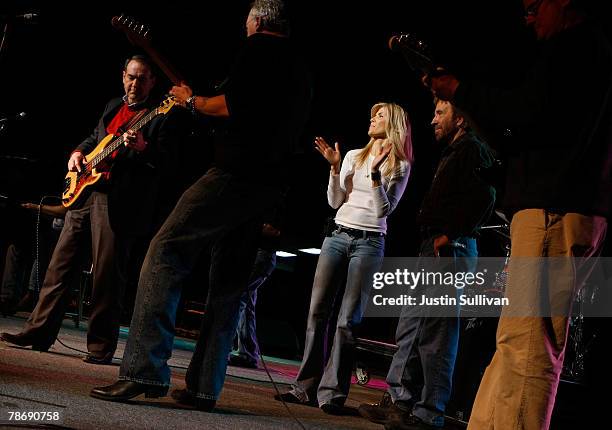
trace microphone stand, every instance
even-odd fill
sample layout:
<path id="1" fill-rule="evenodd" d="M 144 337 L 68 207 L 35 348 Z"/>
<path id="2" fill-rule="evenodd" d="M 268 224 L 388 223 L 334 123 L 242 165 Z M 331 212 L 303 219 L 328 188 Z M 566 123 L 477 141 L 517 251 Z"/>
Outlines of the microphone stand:
<path id="1" fill-rule="evenodd" d="M 10 33 L 12 29 L 11 21 L 8 19 L 6 19 L 3 25 L 2 39 L 0 41 L 0 66 L 2 62 L 2 58 L 7 48 L 8 40 L 8 36 Z"/>

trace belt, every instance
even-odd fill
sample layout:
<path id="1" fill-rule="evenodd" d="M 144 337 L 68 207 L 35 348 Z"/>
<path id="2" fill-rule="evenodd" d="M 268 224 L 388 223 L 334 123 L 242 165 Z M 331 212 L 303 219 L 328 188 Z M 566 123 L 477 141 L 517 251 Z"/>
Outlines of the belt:
<path id="1" fill-rule="evenodd" d="M 337 232 L 343 232 L 355 238 L 361 238 L 365 239 L 369 237 L 384 237 L 385 233 L 373 231 L 361 230 L 338 225 Z"/>

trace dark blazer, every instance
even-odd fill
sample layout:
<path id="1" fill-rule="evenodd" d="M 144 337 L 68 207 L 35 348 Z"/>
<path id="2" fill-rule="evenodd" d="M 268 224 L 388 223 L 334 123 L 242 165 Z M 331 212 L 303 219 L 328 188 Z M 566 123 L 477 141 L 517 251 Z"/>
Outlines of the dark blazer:
<path id="1" fill-rule="evenodd" d="M 141 236 L 149 236 L 154 234 L 174 206 L 182 190 L 178 173 L 179 159 L 179 149 L 188 129 L 186 125 L 186 113 L 174 106 L 166 115 L 159 115 L 141 130 L 148 144 L 146 149 L 139 153 L 123 146 L 112 164 L 110 184 L 103 184 L 93 189 L 108 193 L 108 205 L 110 223 L 114 233 Z M 124 103 L 121 97 L 109 101 L 95 129 L 76 149 L 86 154 L 92 151 L 107 134 L 106 127 Z M 154 108 L 157 103 L 150 103 L 145 107 Z"/>

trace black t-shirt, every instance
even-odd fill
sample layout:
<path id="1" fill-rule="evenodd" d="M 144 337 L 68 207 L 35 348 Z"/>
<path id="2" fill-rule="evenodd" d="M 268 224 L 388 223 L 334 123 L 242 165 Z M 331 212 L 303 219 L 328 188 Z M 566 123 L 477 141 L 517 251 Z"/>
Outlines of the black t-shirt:
<path id="1" fill-rule="evenodd" d="M 215 166 L 239 176 L 244 176 L 255 182 L 278 182 L 283 174 L 282 170 L 287 166 L 285 162 L 293 153 L 310 110 L 311 92 L 311 80 L 304 63 L 296 54 L 288 38 L 264 34 L 256 34 L 248 38 L 245 45 L 238 55 L 231 69 L 225 92 L 226 100 L 230 116 L 225 129 L 216 133 L 216 147 Z"/>

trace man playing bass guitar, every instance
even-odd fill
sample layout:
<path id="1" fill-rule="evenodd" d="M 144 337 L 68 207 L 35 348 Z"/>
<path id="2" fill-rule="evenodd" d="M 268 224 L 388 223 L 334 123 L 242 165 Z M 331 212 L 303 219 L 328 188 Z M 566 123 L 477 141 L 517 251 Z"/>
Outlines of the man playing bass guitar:
<path id="1" fill-rule="evenodd" d="M 93 160 L 87 160 L 87 154 L 96 153 L 102 141 L 122 140 L 120 147 L 107 157 L 107 161 L 97 165 L 96 171 L 102 170 L 102 178 L 87 188 L 69 208 L 62 231 L 44 279 L 39 301 L 20 334 L 1 333 L 1 340 L 21 346 L 31 346 L 36 350 L 46 351 L 56 340 L 69 299 L 71 280 L 81 266 L 82 258 L 91 252 L 87 249 L 90 242 L 93 265 L 92 309 L 89 320 L 87 341 L 88 353 L 84 361 L 95 364 L 106 364 L 111 362 L 117 344 L 121 311 L 121 302 L 127 281 L 137 275 L 149 240 L 172 208 L 181 190 L 177 179 L 178 171 L 180 133 L 188 128 L 177 124 L 184 116 L 172 110 L 166 115 L 156 114 L 156 102 L 151 95 L 156 82 L 152 66 L 147 57 L 137 55 L 126 60 L 122 74 L 124 96 L 113 99 L 108 103 L 94 131 L 69 155 L 68 170 L 79 174 L 93 169 Z M 147 115 L 151 118 L 143 128 L 136 123 Z"/>

